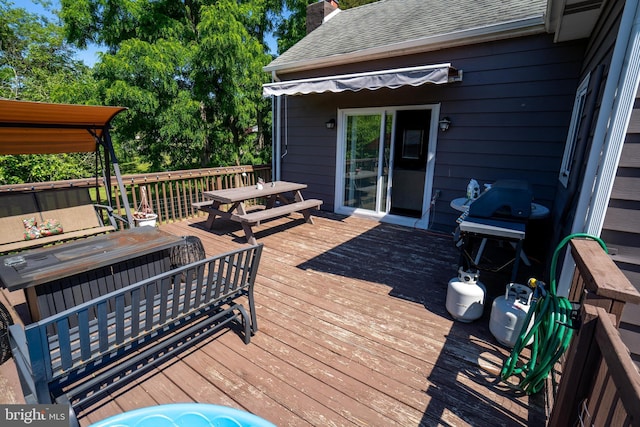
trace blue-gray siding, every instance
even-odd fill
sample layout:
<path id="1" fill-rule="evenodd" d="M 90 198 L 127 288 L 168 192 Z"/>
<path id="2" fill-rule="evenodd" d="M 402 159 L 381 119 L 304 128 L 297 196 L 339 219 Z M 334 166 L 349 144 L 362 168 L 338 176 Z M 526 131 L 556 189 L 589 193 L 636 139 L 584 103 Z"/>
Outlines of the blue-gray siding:
<path id="1" fill-rule="evenodd" d="M 580 75 L 580 81 L 590 74 L 591 78 L 587 95 L 585 112 L 579 132 L 582 136 L 576 148 L 574 164 L 582 165 L 582 169 L 570 176 L 567 188 L 559 184 L 554 205 L 554 242 L 570 233 L 570 226 L 575 214 L 575 205 L 583 179 L 593 181 L 594 177 L 585 177 L 584 167 L 590 151 L 597 118 L 599 113 L 606 81 L 608 76 L 625 1 L 604 2 L 604 8 L 588 42 Z M 638 189 L 640 185 L 640 103 L 637 98 L 624 145 L 601 235 L 612 254 L 612 258 L 638 290 L 640 287 L 640 193 Z M 624 342 L 628 346 L 635 361 L 640 365 L 640 306 L 626 304 L 619 330 Z"/>
<path id="2" fill-rule="evenodd" d="M 603 228 L 602 237 L 614 254 L 613 258 L 616 263 L 635 287 L 640 290 L 640 128 L 640 106 L 637 98 L 636 104 L 624 146 L 613 188 L 612 193 Z M 640 365 L 640 307 L 636 305 L 627 305 L 624 309 L 620 330 L 623 341 L 627 344 L 636 363 Z"/>
<path id="3" fill-rule="evenodd" d="M 448 62 L 465 73 L 463 82 L 437 86 L 433 85 L 332 94 L 318 94 L 288 97 L 286 101 L 284 139 L 287 143 L 286 154 L 282 161 L 282 178 L 309 183 L 308 196 L 325 200 L 324 209 L 333 209 L 337 132 L 325 128 L 326 120 L 337 117 L 337 109 L 404 105 L 441 104 L 441 116 L 449 116 L 453 123 L 449 131 L 438 134 L 434 188 L 443 191 L 434 211 L 433 229 L 452 231 L 457 213 L 448 206 L 451 200 L 464 194 L 468 179 L 474 178 L 484 183 L 506 178 L 525 179 L 533 185 L 535 200 L 551 208 L 555 195 L 557 179 L 585 46 L 584 42 L 554 44 L 551 35 L 536 35 L 420 54 L 383 61 L 353 64 L 343 67 L 280 76 L 282 80 Z"/>

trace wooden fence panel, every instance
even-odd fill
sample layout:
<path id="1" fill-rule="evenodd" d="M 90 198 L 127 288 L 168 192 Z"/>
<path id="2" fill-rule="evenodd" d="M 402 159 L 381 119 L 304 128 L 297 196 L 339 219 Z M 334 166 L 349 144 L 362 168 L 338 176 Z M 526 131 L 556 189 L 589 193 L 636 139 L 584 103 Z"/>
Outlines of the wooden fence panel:
<path id="1" fill-rule="evenodd" d="M 599 389 L 595 387 L 591 393 L 590 399 L 601 395 L 604 403 L 599 406 L 606 415 L 595 414 L 596 420 L 603 419 L 605 424 L 595 424 L 613 426 L 614 415 L 620 416 L 623 408 L 626 415 L 623 419 L 630 422 L 621 425 L 638 425 L 640 421 L 640 376 L 626 346 L 622 341 L 615 325 L 602 309 L 598 307 L 598 323 L 596 331 L 596 342 L 602 354 L 600 370 L 608 383 Z M 615 407 L 619 408 L 616 415 Z"/>

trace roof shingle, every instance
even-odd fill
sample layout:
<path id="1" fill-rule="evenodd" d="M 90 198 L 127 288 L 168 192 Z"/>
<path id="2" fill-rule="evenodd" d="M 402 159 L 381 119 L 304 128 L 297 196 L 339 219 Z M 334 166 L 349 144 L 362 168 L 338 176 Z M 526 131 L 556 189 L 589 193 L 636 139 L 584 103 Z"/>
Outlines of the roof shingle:
<path id="1" fill-rule="evenodd" d="M 405 42 L 421 40 L 528 18 L 542 17 L 546 8 L 547 0 L 458 0 L 454 2 L 441 0 L 381 0 L 376 2 L 339 12 L 331 19 L 323 24 L 269 64 L 268 69 L 286 68 L 287 64 L 292 64 L 383 47 Z"/>

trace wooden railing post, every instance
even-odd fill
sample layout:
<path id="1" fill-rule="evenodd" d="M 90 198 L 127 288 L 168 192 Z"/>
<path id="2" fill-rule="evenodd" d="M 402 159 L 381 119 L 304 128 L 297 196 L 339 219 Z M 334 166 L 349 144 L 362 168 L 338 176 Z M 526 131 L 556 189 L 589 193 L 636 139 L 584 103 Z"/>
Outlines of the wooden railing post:
<path id="1" fill-rule="evenodd" d="M 583 305 L 581 311 L 582 324 L 579 331 L 574 337 L 566 354 L 566 360 L 558 390 L 553 406 L 548 425 L 552 427 L 573 426 L 579 411 L 580 402 L 587 396 L 597 362 L 601 356 L 597 346 L 593 346 L 597 322 L 597 314 L 596 307 L 588 305 Z"/>
<path id="2" fill-rule="evenodd" d="M 616 318 L 602 308 L 586 304 L 583 308 L 583 314 L 586 322 L 572 343 L 560 386 L 559 396 L 554 405 L 548 426 L 572 426 L 576 425 L 619 426 L 637 425 L 640 420 L 640 375 L 615 325 Z"/>
<path id="3" fill-rule="evenodd" d="M 616 316 L 617 326 L 621 320 L 624 305 L 628 303 L 640 304 L 640 295 L 638 291 L 611 259 L 603 250 L 596 241 L 588 239 L 571 239 L 572 256 L 576 264 L 576 272 L 570 295 L 575 296 L 579 304 L 588 304 L 601 307 Z"/>
<path id="4" fill-rule="evenodd" d="M 601 405 L 602 396 L 593 396 L 594 376 L 603 362 L 602 351 L 596 338 L 603 333 L 598 331 L 600 321 L 598 317 L 608 313 L 616 327 L 619 325 L 624 307 L 626 303 L 640 304 L 640 294 L 595 240 L 588 239 L 572 239 L 571 244 L 572 256 L 576 264 L 576 269 L 568 298 L 581 304 L 581 323 L 579 331 L 574 337 L 567 352 L 563 366 L 561 379 L 553 406 L 549 422 L 549 426 L 574 426 L 581 412 L 581 403 L 589 400 L 590 405 Z M 637 380 L 639 374 L 634 370 L 626 370 L 634 375 L 633 381 Z M 615 341 L 624 347 L 616 330 Z M 630 408 L 629 413 L 636 408 Z"/>

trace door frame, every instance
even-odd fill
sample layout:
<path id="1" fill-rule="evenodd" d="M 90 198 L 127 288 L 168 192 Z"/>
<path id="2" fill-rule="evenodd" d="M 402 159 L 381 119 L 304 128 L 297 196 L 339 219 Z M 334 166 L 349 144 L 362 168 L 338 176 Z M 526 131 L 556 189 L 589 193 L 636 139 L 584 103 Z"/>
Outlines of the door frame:
<path id="1" fill-rule="evenodd" d="M 434 104 L 408 105 L 341 109 L 337 109 L 337 128 L 336 161 L 334 211 L 339 214 L 354 215 L 372 218 L 385 222 L 428 230 L 431 215 L 430 208 L 433 189 L 433 181 L 435 169 L 438 129 L 438 122 L 440 114 L 440 103 Z M 354 114 L 362 115 L 369 114 L 376 114 L 385 115 L 391 112 L 393 119 L 391 142 L 391 154 L 389 170 L 389 177 L 387 185 L 392 192 L 394 163 L 393 155 L 395 144 L 396 112 L 402 110 L 431 110 L 431 122 L 429 128 L 429 138 L 424 187 L 421 218 L 410 217 L 359 208 L 344 206 L 345 182 L 345 158 L 344 154 L 347 132 L 345 125 L 347 116 Z M 388 212 L 391 193 L 387 191 L 387 202 L 383 204 Z M 376 194 L 382 194 L 379 187 Z"/>

